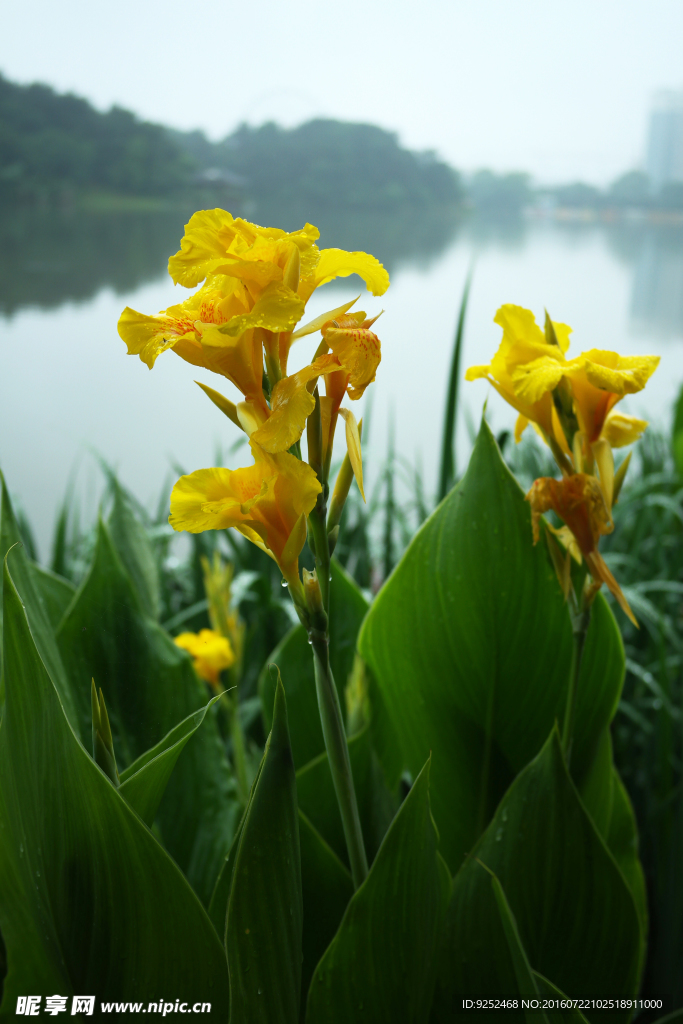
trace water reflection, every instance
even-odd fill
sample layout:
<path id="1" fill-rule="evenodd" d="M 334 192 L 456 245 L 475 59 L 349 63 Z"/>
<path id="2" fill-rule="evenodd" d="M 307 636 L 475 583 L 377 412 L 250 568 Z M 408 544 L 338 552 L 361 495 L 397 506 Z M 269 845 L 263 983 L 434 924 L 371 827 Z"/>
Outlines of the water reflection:
<path id="1" fill-rule="evenodd" d="M 93 213 L 89 212 L 19 209 L 0 211 L 0 314 L 11 315 L 26 307 L 55 308 L 67 302 L 88 300 L 106 286 L 122 295 L 164 275 L 169 254 L 177 250 L 184 224 L 193 210 L 180 207 L 163 211 Z M 274 224 L 292 230 L 309 220 L 320 228 L 322 245 L 353 250 L 362 249 L 374 253 L 391 273 L 403 265 L 417 265 L 427 270 L 455 240 L 462 222 L 455 211 L 438 209 L 389 215 L 366 210 L 274 208 L 266 203 L 248 203 L 231 210 L 263 224 Z"/>
<path id="2" fill-rule="evenodd" d="M 650 232 L 645 237 L 639 251 L 634 275 L 630 313 L 633 325 L 637 329 L 645 328 L 664 338 L 680 338 L 683 333 L 683 231 L 670 229 L 668 231 Z"/>
<path id="3" fill-rule="evenodd" d="M 183 222 L 183 211 L 139 214 L 130 212 L 102 214 L 44 210 L 17 209 L 1 211 L 0 228 L 0 313 L 10 315 L 26 307 L 55 308 L 69 301 L 83 301 L 91 298 L 106 286 L 119 294 L 128 292 L 164 273 L 169 253 L 176 249 Z"/>

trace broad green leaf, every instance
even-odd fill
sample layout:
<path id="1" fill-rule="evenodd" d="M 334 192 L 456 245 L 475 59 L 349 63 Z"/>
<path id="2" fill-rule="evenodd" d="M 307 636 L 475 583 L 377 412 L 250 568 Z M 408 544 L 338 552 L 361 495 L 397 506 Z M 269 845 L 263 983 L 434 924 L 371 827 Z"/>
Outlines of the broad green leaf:
<path id="1" fill-rule="evenodd" d="M 510 954 L 519 992 L 522 997 L 533 997 L 538 995 L 538 989 L 521 940 L 515 919 L 499 880 L 497 876 L 487 868 L 491 876 L 491 886 Z M 545 1015 L 542 1011 L 539 1018 L 547 1023 Z M 530 1012 L 525 1012 L 525 1017 L 529 1020 Z"/>
<path id="2" fill-rule="evenodd" d="M 570 1007 L 547 1009 L 546 1014 L 550 1024 L 587 1024 L 587 1019 L 578 1008 Z M 544 996 L 569 1002 L 567 996 L 538 972 L 532 972 L 539 991 L 540 999 Z"/>
<path id="3" fill-rule="evenodd" d="M 76 587 L 72 582 L 60 576 L 55 573 L 32 562 L 34 579 L 44 610 L 51 625 L 56 630 L 70 605 L 76 592 Z"/>
<path id="4" fill-rule="evenodd" d="M 647 898 L 644 874 L 638 855 L 638 837 L 636 821 L 630 799 L 622 781 L 614 767 L 612 767 L 613 791 L 613 801 L 609 829 L 605 840 L 629 887 L 638 913 L 643 941 L 642 955 L 644 959 L 648 924 Z"/>
<path id="5" fill-rule="evenodd" d="M 0 734 L 0 774 L 3 780 L 0 807 L 0 924 L 9 956 L 2 1011 L 13 1016 L 19 994 L 96 994 L 99 999 L 149 1001 L 173 992 L 173 999 L 194 1000 L 203 993 L 220 1020 L 228 1014 L 228 980 L 223 951 L 209 919 L 181 872 L 80 744 L 67 720 L 53 683 L 40 656 L 14 583 L 5 565 L 4 582 L 4 652 L 6 703 Z"/>
<path id="6" fill-rule="evenodd" d="M 1 503 L 0 508 L 0 558 L 4 559 L 10 548 L 14 547 L 12 562 L 13 577 L 21 593 L 33 635 L 42 660 L 50 674 L 67 717 L 78 733 L 77 701 L 60 656 L 50 618 L 50 601 L 43 596 L 41 571 L 28 557 L 23 546 L 5 483 L 0 472 Z M 2 605 L 2 579 L 0 575 L 0 608 Z M 3 619 L 0 614 L 0 628 Z"/>
<path id="7" fill-rule="evenodd" d="M 505 465 L 488 426 L 484 421 L 466 474 L 422 527 L 369 610 L 359 638 L 359 650 L 371 669 L 382 700 L 373 706 L 373 718 L 386 713 L 400 746 L 404 766 L 415 775 L 431 750 L 433 757 L 431 798 L 445 856 L 454 871 L 482 832 L 514 777 L 539 752 L 555 721 L 564 715 L 572 642 L 569 615 L 544 543 L 533 546 L 529 507 L 520 488 Z M 623 650 L 616 625 L 604 600 L 597 598 L 584 654 L 578 692 L 572 770 L 579 780 L 587 772 L 599 746 L 600 739 L 615 710 L 623 678 Z"/>
<path id="8" fill-rule="evenodd" d="M 434 981 L 438 937 L 450 886 L 450 876 L 437 851 L 437 833 L 431 817 L 429 799 L 429 769 L 427 765 L 415 782 L 387 834 L 366 880 L 356 892 L 349 904 L 336 936 L 317 967 L 309 992 L 306 1017 L 307 1024 L 347 1024 L 352 1021 L 365 1020 L 378 1024 L 421 1024 L 429 1019 Z"/>
<path id="9" fill-rule="evenodd" d="M 438 1021 L 450 1022 L 463 994 L 486 996 L 494 992 L 514 994 L 519 988 L 501 920 L 491 899 L 489 878 L 476 861 L 480 861 L 497 874 L 512 911 L 530 964 L 568 995 L 633 997 L 638 989 L 641 935 L 635 904 L 622 874 L 589 817 L 568 774 L 555 728 L 537 758 L 518 776 L 502 800 L 490 824 L 455 878 L 440 959 L 436 1007 Z M 615 1024 L 630 1014 L 614 1014 Z"/>
<path id="10" fill-rule="evenodd" d="M 259 690 L 266 729 L 270 729 L 276 677 L 269 667 L 272 663 L 278 666 L 286 692 L 290 715 L 292 748 L 296 767 L 300 768 L 325 750 L 317 702 L 312 653 L 303 626 L 297 626 L 288 633 L 268 658 L 259 680 Z M 330 609 L 330 660 L 342 708 L 345 709 L 344 689 L 352 669 L 358 632 L 368 607 L 367 602 L 351 578 L 339 564 L 333 561 L 331 566 Z"/>
<path id="11" fill-rule="evenodd" d="M 135 514 L 129 499 L 119 484 L 114 479 L 114 503 L 108 524 L 112 540 L 121 560 L 129 575 L 136 589 L 145 614 L 158 621 L 161 602 L 158 570 L 151 543 L 143 525 Z"/>
<path id="12" fill-rule="evenodd" d="M 217 932 L 221 937 L 225 938 L 227 907 L 231 889 L 233 869 L 241 835 L 244 819 L 243 815 L 237 828 L 227 856 L 224 861 L 216 881 L 209 904 L 208 913 Z M 259 772 L 256 777 L 255 782 L 257 781 Z"/>
<path id="13" fill-rule="evenodd" d="M 157 744 L 140 757 L 120 775 L 121 784 L 120 789 L 121 794 L 147 825 L 151 827 L 167 785 L 177 761 L 187 742 L 202 724 L 210 707 L 222 697 L 221 693 L 210 700 L 204 709 L 193 713 L 171 731 Z"/>
<path id="14" fill-rule="evenodd" d="M 190 659 L 155 622 L 145 615 L 135 590 L 114 548 L 107 527 L 100 522 L 93 564 L 58 631 L 57 640 L 81 707 L 81 735 L 90 735 L 89 689 L 91 677 L 102 688 L 110 719 L 117 762 L 123 771 L 190 715 L 204 708 L 208 692 L 195 673 Z M 209 713 L 201 729 L 192 736 L 172 775 L 160 805 L 157 821 L 163 843 L 187 876 L 203 902 L 208 903 L 221 864 L 229 848 L 239 810 L 234 794 L 234 785 L 213 713 Z"/>
<path id="15" fill-rule="evenodd" d="M 336 933 L 347 906 L 354 893 L 354 888 L 350 873 L 303 813 L 299 809 L 299 827 L 301 858 L 303 917 L 302 948 L 303 953 L 302 970 L 302 999 L 301 1016 L 303 1019 L 307 992 L 316 967 Z"/>
<path id="16" fill-rule="evenodd" d="M 372 749 L 370 732 L 367 727 L 348 741 L 351 766 L 368 861 L 372 861 L 398 808 L 398 798 L 387 789 L 380 766 Z M 297 790 L 299 806 L 313 825 L 342 861 L 348 868 L 348 855 L 341 817 L 337 801 L 327 755 L 323 753 L 297 772 Z"/>
<path id="17" fill-rule="evenodd" d="M 283 686 L 277 685 L 272 728 L 267 741 L 258 779 L 253 788 L 242 825 L 233 867 L 227 914 L 225 944 L 229 971 L 231 997 L 230 1024 L 298 1024 L 299 1014 L 302 952 L 302 895 L 296 783 L 288 730 L 286 701 Z"/>

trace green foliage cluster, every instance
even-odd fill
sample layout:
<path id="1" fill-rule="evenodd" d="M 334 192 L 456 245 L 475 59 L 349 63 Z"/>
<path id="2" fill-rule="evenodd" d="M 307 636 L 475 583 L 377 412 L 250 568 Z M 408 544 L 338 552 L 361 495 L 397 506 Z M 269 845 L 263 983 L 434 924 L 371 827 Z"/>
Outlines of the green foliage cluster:
<path id="1" fill-rule="evenodd" d="M 98 112 L 86 101 L 70 94 L 60 95 L 45 85 L 19 86 L 0 75 L 0 194 L 48 195 L 54 189 L 93 187 L 131 195 L 166 195 L 187 184 L 193 168 L 191 159 L 168 137 L 164 127 L 141 121 L 128 111 L 115 106 L 105 113 Z"/>
<path id="2" fill-rule="evenodd" d="M 343 205 L 350 208 L 395 209 L 435 205 L 456 206 L 462 201 L 462 192 L 457 172 L 441 161 L 432 153 L 415 153 L 401 147 L 396 134 L 368 124 L 352 124 L 329 119 L 315 119 L 293 129 L 284 129 L 271 122 L 255 129 L 243 124 L 221 146 L 225 162 L 245 177 L 252 195 L 265 196 L 272 202 L 288 202 L 303 197 L 317 207 Z"/>
<path id="3" fill-rule="evenodd" d="M 355 893 L 318 719 L 309 648 L 301 625 L 288 628 L 279 578 L 266 569 L 259 551 L 223 534 L 200 535 L 172 596 L 167 529 L 145 529 L 130 498 L 112 481 L 112 510 L 75 561 L 64 517 L 57 533 L 52 572 L 31 561 L 5 492 L 2 505 L 4 710 L 0 732 L 0 924 L 8 954 L 2 1013 L 13 1015 L 17 994 L 96 992 L 100 1001 L 207 1000 L 222 1020 L 259 1022 L 451 1021 L 463 996 L 562 994 L 635 998 L 644 962 L 647 915 L 633 813 L 611 757 L 610 727 L 620 696 L 625 660 L 618 628 L 605 600 L 597 599 L 581 675 L 570 775 L 555 726 L 565 704 L 571 641 L 568 613 L 544 545 L 532 546 L 529 508 L 484 423 L 466 474 L 425 522 L 371 604 L 340 564 L 332 569 L 331 652 L 345 719 L 370 873 Z M 245 805 L 238 796 L 222 700 L 211 707 L 187 656 L 167 633 L 205 624 L 206 602 L 196 601 L 198 559 L 217 545 L 236 562 L 235 597 L 248 625 L 239 704 L 253 782 Z M 90 756 L 92 677 L 106 700 L 120 784 Z M 611 1018 L 626 1021 L 632 1014 L 624 1007 Z M 559 1010 L 552 1020 L 584 1017 Z M 510 1020 L 526 1019 L 520 1004 Z M 78 586 L 63 576 L 77 570 Z"/>

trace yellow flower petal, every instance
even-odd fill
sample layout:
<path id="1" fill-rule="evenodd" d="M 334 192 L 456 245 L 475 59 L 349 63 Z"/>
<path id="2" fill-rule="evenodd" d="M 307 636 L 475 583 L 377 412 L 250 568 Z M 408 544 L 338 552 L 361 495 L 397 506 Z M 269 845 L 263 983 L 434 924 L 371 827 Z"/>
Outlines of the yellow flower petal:
<path id="1" fill-rule="evenodd" d="M 613 411 L 606 418 L 601 435 L 613 448 L 619 448 L 633 443 L 640 438 L 648 425 L 648 421 L 632 416 Z"/>
<path id="2" fill-rule="evenodd" d="M 211 273 L 216 261 L 224 257 L 235 237 L 234 218 L 226 211 L 218 209 L 195 212 L 185 226 L 185 231 L 180 250 L 169 259 L 168 271 L 174 282 L 189 287 L 195 286 Z"/>
<path id="3" fill-rule="evenodd" d="M 197 533 L 209 529 L 235 528 L 249 539 L 272 555 L 288 580 L 297 577 L 297 566 L 290 558 L 292 547 L 299 543 L 300 519 L 312 510 L 321 487 L 312 468 L 286 452 L 271 455 L 252 442 L 251 447 L 255 461 L 254 466 L 233 471 L 221 468 L 200 470 L 179 479 L 172 492 L 170 522 L 174 529 Z M 298 532 L 288 548 L 288 542 L 295 528 Z"/>
<path id="4" fill-rule="evenodd" d="M 348 388 L 349 397 L 353 400 L 359 399 L 369 384 L 375 380 L 376 371 L 381 359 L 381 346 L 378 336 L 369 330 L 355 325 L 351 327 L 344 326 L 327 328 L 323 332 L 323 337 L 349 375 Z M 334 323 L 343 323 L 344 318 L 340 318 Z"/>
<path id="5" fill-rule="evenodd" d="M 558 343 L 560 348 L 563 353 L 566 353 L 569 347 L 570 343 L 569 335 L 572 333 L 572 328 L 565 324 L 553 321 L 553 325 Z"/>
<path id="6" fill-rule="evenodd" d="M 347 449 L 355 478 L 363 500 L 365 503 L 365 498 L 363 486 L 363 473 L 360 436 L 357 422 L 351 410 L 344 408 L 339 408 L 339 414 L 345 419 Z"/>
<path id="7" fill-rule="evenodd" d="M 219 333 L 235 338 L 250 328 L 260 328 L 274 332 L 290 331 L 301 318 L 305 307 L 303 300 L 281 283 L 273 282 L 266 287 L 250 312 L 233 318 L 219 328 Z"/>
<path id="8" fill-rule="evenodd" d="M 245 280 L 260 282 L 261 286 L 272 280 L 282 280 L 282 272 L 294 244 L 300 251 L 301 267 L 311 273 L 317 261 L 318 250 L 314 243 L 319 236 L 318 229 L 308 223 L 301 231 L 289 233 L 277 228 L 264 228 L 239 218 L 234 219 L 227 211 L 216 209 L 196 212 L 186 226 L 180 249 L 169 261 L 169 273 L 175 282 L 191 287 L 213 274 L 220 273 L 237 275 Z M 264 266 L 253 268 L 252 263 L 271 264 L 270 271 Z M 238 270 L 235 260 L 243 261 Z"/>
<path id="9" fill-rule="evenodd" d="M 180 478 L 174 486 L 171 497 L 171 514 L 169 521 L 175 530 L 197 533 L 210 529 L 224 529 L 249 521 L 249 514 L 242 511 L 243 504 L 260 493 L 264 480 L 264 475 L 261 464 L 233 471 L 223 468 L 202 469 Z"/>
<path id="10" fill-rule="evenodd" d="M 316 332 L 322 328 L 324 324 L 347 312 L 361 296 L 355 298 L 334 309 L 320 315 L 293 333 L 291 339 L 291 343 L 302 337 Z"/>
<path id="11" fill-rule="evenodd" d="M 524 432 L 529 423 L 529 420 L 521 414 L 519 414 L 516 421 L 514 435 L 516 444 L 519 443 Z"/>
<path id="12" fill-rule="evenodd" d="M 267 452 L 274 453 L 286 451 L 301 437 L 306 420 L 315 407 L 314 397 L 307 387 L 308 383 L 322 374 L 339 369 L 339 364 L 335 357 L 325 356 L 296 373 L 282 379 L 274 386 L 271 397 L 271 412 L 267 419 L 253 435 L 253 440 Z"/>
<path id="13" fill-rule="evenodd" d="M 586 377 L 593 386 L 613 393 L 622 397 L 642 390 L 660 362 L 660 357 L 652 356 L 622 356 L 612 351 L 591 350 L 583 354 Z"/>
<path id="14" fill-rule="evenodd" d="M 185 632 L 174 638 L 175 644 L 189 653 L 193 657 L 195 669 L 201 678 L 214 685 L 218 684 L 220 672 L 232 666 L 235 660 L 235 655 L 229 639 L 210 629 L 204 629 L 197 633 Z"/>
<path id="15" fill-rule="evenodd" d="M 622 357 L 618 353 L 598 350 L 591 350 L 566 364 L 565 374 L 571 383 L 575 411 L 580 427 L 590 443 L 595 442 L 600 436 L 608 415 L 616 403 L 626 394 L 637 392 L 643 388 L 659 363 L 659 357 Z"/>
<path id="16" fill-rule="evenodd" d="M 262 408 L 267 409 L 262 391 L 263 359 L 261 342 L 256 331 L 246 331 L 237 337 L 231 337 L 221 332 L 217 326 L 202 326 L 201 344 L 192 349 L 179 344 L 175 350 L 186 360 L 205 367 L 214 372 L 221 374 L 233 382 L 246 398 Z"/>
<path id="17" fill-rule="evenodd" d="M 466 382 L 484 378 L 488 378 L 491 371 L 491 364 L 486 365 L 479 365 L 470 367 L 466 370 L 465 377 Z"/>
<path id="18" fill-rule="evenodd" d="M 144 363 L 151 369 L 159 355 L 168 349 L 176 346 L 181 338 L 196 339 L 196 333 L 193 322 L 189 319 L 171 316 L 169 310 L 156 316 L 149 316 L 126 307 L 121 315 L 118 324 L 118 333 L 127 346 L 129 355 L 137 354 Z M 181 307 L 171 307 L 176 312 L 180 313 Z"/>
<path id="19" fill-rule="evenodd" d="M 348 276 L 355 273 L 363 279 L 369 291 L 376 296 L 384 294 L 390 285 L 389 275 L 381 263 L 373 256 L 364 252 L 348 252 L 338 249 L 326 249 L 321 251 L 317 265 L 311 275 L 302 276 L 300 292 L 307 300 L 315 289 L 336 278 Z"/>
<path id="20" fill-rule="evenodd" d="M 560 381 L 564 373 L 564 364 L 551 357 L 545 356 L 516 367 L 512 373 L 513 384 L 516 395 L 524 401 L 533 404 L 539 401 L 545 393 L 553 391 Z"/>

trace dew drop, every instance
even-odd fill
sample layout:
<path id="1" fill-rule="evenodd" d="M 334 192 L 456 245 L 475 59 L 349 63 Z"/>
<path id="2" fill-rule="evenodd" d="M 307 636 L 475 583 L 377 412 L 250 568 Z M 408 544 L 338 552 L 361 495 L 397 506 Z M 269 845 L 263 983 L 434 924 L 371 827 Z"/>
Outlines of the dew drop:
<path id="1" fill-rule="evenodd" d="M 287 588 L 288 586 L 288 585 L 287 581 L 283 578 L 281 581 L 281 585 L 283 588 Z"/>
<path id="2" fill-rule="evenodd" d="M 500 842 L 502 840 L 503 834 L 503 829 L 499 828 L 496 833 L 495 840 L 496 842 Z"/>
<path id="3" fill-rule="evenodd" d="M 504 808 L 501 815 L 503 823 L 504 821 L 505 823 L 508 819 L 508 813 L 507 808 Z"/>

